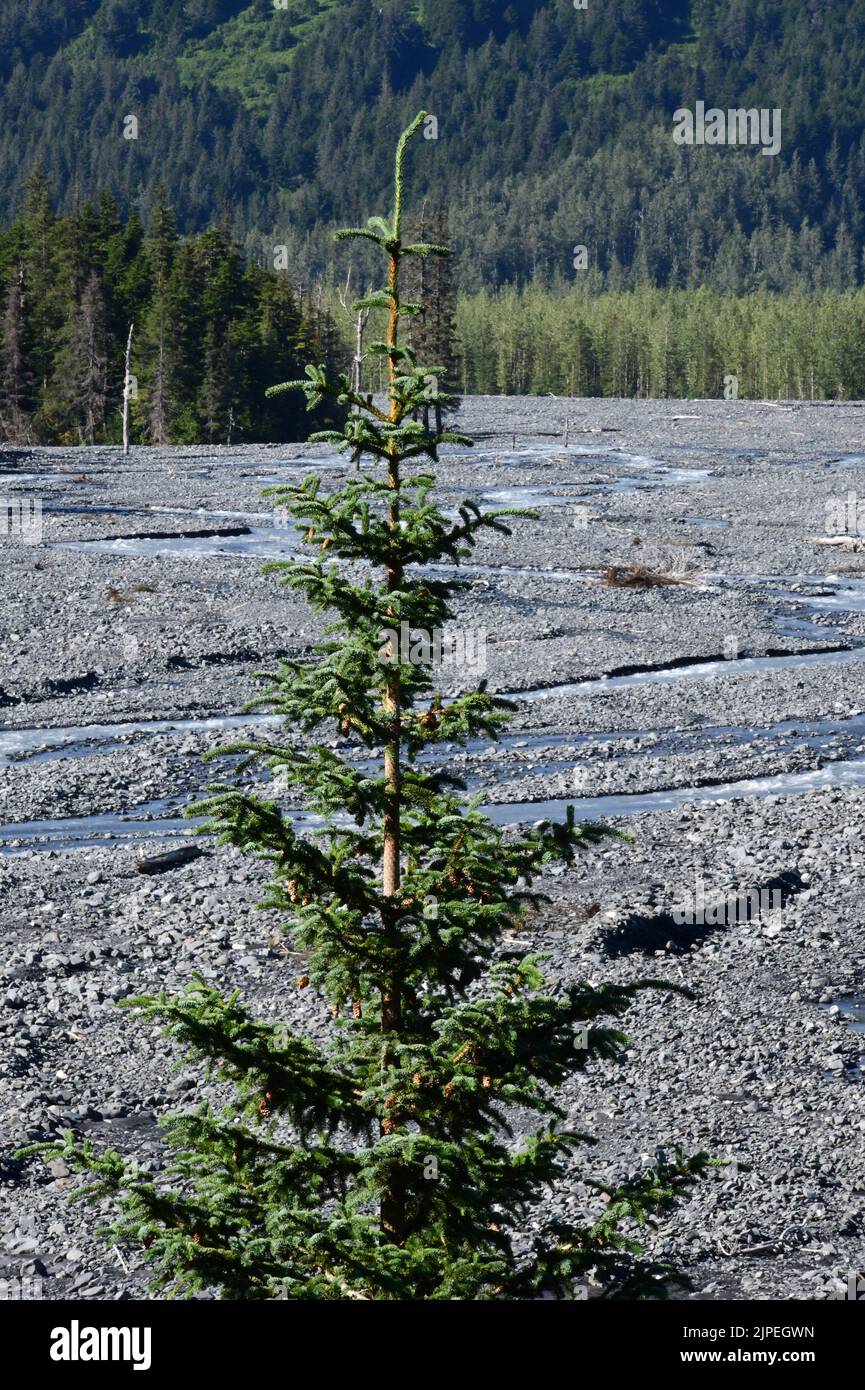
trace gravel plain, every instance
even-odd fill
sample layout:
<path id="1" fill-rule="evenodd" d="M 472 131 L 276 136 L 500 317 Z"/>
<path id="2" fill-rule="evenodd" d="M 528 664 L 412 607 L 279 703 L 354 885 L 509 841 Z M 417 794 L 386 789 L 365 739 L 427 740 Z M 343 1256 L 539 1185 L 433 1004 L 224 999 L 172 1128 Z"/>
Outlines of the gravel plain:
<path id="1" fill-rule="evenodd" d="M 581 818 L 601 818 L 631 835 L 586 853 L 574 870 L 544 876 L 549 900 L 518 941 L 545 953 L 552 988 L 576 978 L 628 980 L 652 973 L 688 985 L 695 999 L 645 993 L 629 1015 L 627 1051 L 573 1080 L 564 1098 L 574 1120 L 598 1136 L 587 1171 L 621 1177 L 677 1142 L 730 1159 L 647 1242 L 652 1253 L 678 1261 L 701 1299 L 838 1298 L 865 1269 L 865 922 L 861 908 L 865 763 L 865 548 L 820 545 L 843 503 L 852 519 L 865 486 L 865 404 L 466 399 L 458 423 L 478 444 L 445 455 L 437 472 L 440 504 L 451 509 L 464 497 L 541 513 L 478 545 L 456 604 L 460 627 L 486 634 L 486 678 L 515 701 L 514 721 L 500 745 L 449 751 L 448 761 L 503 822 L 531 821 L 574 803 Z M 0 535 L 3 653 L 0 669 L 0 1085 L 0 1280 L 37 1280 L 44 1298 L 141 1298 L 148 1276 L 135 1251 L 109 1252 L 95 1231 L 103 1214 L 66 1201 L 74 1183 L 62 1164 L 19 1163 L 15 1148 L 69 1128 L 161 1164 L 157 1117 L 199 1098 L 200 1075 L 177 1061 L 158 1031 L 116 1010 L 125 995 L 184 984 L 194 970 L 322 1038 L 329 1019 L 323 1000 L 293 987 L 300 960 L 281 944 L 275 916 L 255 910 L 264 879 L 259 865 L 198 839 L 199 857 L 156 877 L 136 873 L 138 856 L 194 842 L 181 810 L 223 771 L 200 758 L 246 720 L 244 708 L 278 654 L 305 655 L 321 629 L 307 608 L 259 573 L 261 559 L 292 553 L 294 538 L 261 489 L 318 470 L 326 488 L 346 467 L 318 446 L 161 448 L 0 449 L 0 499 L 42 499 L 42 540 Z M 638 564 L 678 581 L 650 588 L 608 587 L 603 570 Z M 577 1170 L 557 1208 L 577 1211 L 587 1198 Z M 729 911 L 737 895 L 764 891 L 764 910 Z M 700 898 L 722 908 L 695 924 L 679 920 Z"/>

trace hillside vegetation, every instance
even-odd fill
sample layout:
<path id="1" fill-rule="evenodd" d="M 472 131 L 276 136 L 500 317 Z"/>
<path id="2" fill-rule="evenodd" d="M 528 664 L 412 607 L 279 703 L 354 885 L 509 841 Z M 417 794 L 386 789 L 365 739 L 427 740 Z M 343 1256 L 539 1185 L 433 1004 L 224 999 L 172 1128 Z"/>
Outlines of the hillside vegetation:
<path id="1" fill-rule="evenodd" d="M 201 230 L 226 214 L 249 250 L 285 243 L 299 275 L 316 275 L 331 262 L 330 229 L 340 212 L 356 215 L 384 195 L 390 172 L 389 139 L 420 104 L 439 119 L 434 151 L 418 164 L 414 201 L 433 190 L 449 207 L 462 289 L 540 282 L 620 290 L 648 284 L 683 287 L 705 284 L 718 291 L 845 289 L 861 284 L 865 173 L 865 0 L 628 0 L 575 11 L 572 0 L 420 0 L 284 0 L 284 9 L 267 0 L 72 0 L 61 9 L 47 0 L 0 0 L 0 192 L 10 217 L 38 160 L 66 211 L 107 186 L 146 221 L 162 181 L 184 231 Z M 782 152 L 767 159 L 755 148 L 686 147 L 672 141 L 673 111 L 701 99 L 709 105 L 782 109 Z M 587 247 L 587 271 L 573 269 L 576 244 Z M 138 119 L 137 139 L 123 138 L 128 115 Z"/>

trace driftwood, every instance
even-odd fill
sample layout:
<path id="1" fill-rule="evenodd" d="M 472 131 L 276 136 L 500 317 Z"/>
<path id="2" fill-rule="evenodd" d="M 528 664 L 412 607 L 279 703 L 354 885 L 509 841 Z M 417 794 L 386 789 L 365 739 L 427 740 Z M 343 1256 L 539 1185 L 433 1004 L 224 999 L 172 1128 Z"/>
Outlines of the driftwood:
<path id="1" fill-rule="evenodd" d="M 139 858 L 136 864 L 136 872 L 140 874 L 157 874 L 165 872 L 203 856 L 205 851 L 194 845 L 188 845 L 153 856 Z"/>
<path id="2" fill-rule="evenodd" d="M 686 584 L 690 585 L 694 582 L 685 576 L 658 571 L 642 565 L 631 564 L 629 565 L 609 565 L 602 574 L 601 582 L 604 586 L 620 588 L 652 588 Z"/>
<path id="3" fill-rule="evenodd" d="M 813 537 L 813 544 L 824 546 L 834 546 L 849 552 L 857 552 L 865 550 L 865 538 L 853 536 L 840 536 L 836 537 Z"/>

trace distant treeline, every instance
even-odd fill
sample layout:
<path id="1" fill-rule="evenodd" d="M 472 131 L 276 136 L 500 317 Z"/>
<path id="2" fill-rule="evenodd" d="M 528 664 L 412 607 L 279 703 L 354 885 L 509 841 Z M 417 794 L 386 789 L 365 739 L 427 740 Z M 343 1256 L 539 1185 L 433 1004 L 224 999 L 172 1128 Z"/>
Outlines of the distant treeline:
<path id="1" fill-rule="evenodd" d="M 742 298 L 703 290 L 640 289 L 632 293 L 583 294 L 509 289 L 458 297 L 456 319 L 461 361 L 460 388 L 467 394 L 553 394 L 571 396 L 721 397 L 735 393 L 741 398 L 865 399 L 865 290 L 779 295 L 762 292 Z"/>
<path id="2" fill-rule="evenodd" d="M 123 218 L 110 191 L 66 216 L 55 215 L 45 174 L 35 171 L 19 218 L 0 233 L 0 441 L 19 443 L 112 443 L 120 440 L 125 346 L 133 322 L 131 436 L 136 443 L 232 443 L 299 440 L 326 421 L 321 415 L 310 418 L 299 392 L 266 400 L 267 386 L 300 376 L 309 360 L 347 368 L 356 349 L 356 323 L 343 290 L 296 285 L 289 271 L 245 260 L 226 223 L 181 239 L 172 209 L 159 197 L 145 227 L 134 208 Z M 550 394 L 573 396 L 865 399 L 865 288 L 738 296 L 704 288 L 600 292 L 596 282 L 581 290 L 510 287 L 455 296 L 449 276 L 405 289 L 430 309 L 413 327 L 420 358 L 449 366 L 447 387 L 463 394 Z M 367 389 L 383 389 L 381 359 L 365 357 L 362 378 Z M 373 320 L 364 346 L 380 336 Z"/>
<path id="3" fill-rule="evenodd" d="M 134 324 L 130 407 L 133 443 L 251 442 L 305 439 L 312 424 L 300 392 L 265 399 L 266 387 L 300 376 L 308 359 L 333 363 L 341 351 L 334 322 L 319 292 L 299 291 L 286 271 L 246 262 L 225 223 L 181 240 L 173 212 L 160 195 L 144 228 L 134 208 L 123 221 L 110 191 L 66 216 L 56 217 L 45 175 L 39 168 L 31 177 L 20 217 L 0 233 L 0 439 L 11 443 L 110 443 L 120 439 L 125 350 L 130 324 Z"/>

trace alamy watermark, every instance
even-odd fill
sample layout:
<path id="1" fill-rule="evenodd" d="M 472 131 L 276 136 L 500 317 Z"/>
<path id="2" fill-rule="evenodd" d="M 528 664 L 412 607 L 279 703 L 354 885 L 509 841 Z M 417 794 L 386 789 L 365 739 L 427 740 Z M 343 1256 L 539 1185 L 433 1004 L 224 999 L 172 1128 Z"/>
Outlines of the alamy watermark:
<path id="1" fill-rule="evenodd" d="M 855 491 L 849 491 L 845 498 L 829 498 L 825 504 L 826 532 L 827 536 L 835 535 L 865 537 L 865 501 L 859 500 Z"/>
<path id="2" fill-rule="evenodd" d="M 671 910 L 672 920 L 678 925 L 708 925 L 717 926 L 758 921 L 772 913 L 779 913 L 784 907 L 782 888 L 739 887 L 724 893 L 707 894 L 706 886 L 702 876 L 696 875 L 693 893 L 687 890 L 682 901 Z"/>
<path id="3" fill-rule="evenodd" d="M 0 1302 L 11 1301 L 27 1301 L 42 1300 L 44 1279 L 40 1276 L 6 1279 L 0 1279 Z"/>
<path id="4" fill-rule="evenodd" d="M 150 1369 L 152 1357 L 152 1329 L 148 1327 L 128 1327 L 84 1326 L 76 1319 L 72 1319 L 69 1325 L 52 1328 L 49 1355 L 54 1362 L 131 1362 L 134 1371 Z"/>
<path id="5" fill-rule="evenodd" d="M 453 668 L 475 676 L 485 675 L 487 667 L 486 629 L 461 627 L 435 628 L 431 632 L 425 629 L 412 629 L 408 622 L 403 621 L 398 629 L 388 628 L 380 632 L 381 647 L 379 651 L 379 661 L 385 665 L 407 664 Z"/>
<path id="6" fill-rule="evenodd" d="M 14 498 L 0 498 L 0 540 L 7 538 L 13 539 L 25 544 L 36 544 L 41 542 L 43 534 L 42 511 L 42 498 L 22 497 Z"/>
<path id="7" fill-rule="evenodd" d="M 677 109 L 674 113 L 673 139 L 676 144 L 693 146 L 748 145 L 760 145 L 763 156 L 776 156 L 781 150 L 781 108 L 738 108 L 725 110 L 712 107 L 707 110 L 705 101 L 697 101 L 694 112 L 686 108 Z"/>
<path id="8" fill-rule="evenodd" d="M 837 1288 L 828 1294 L 828 1299 L 836 1301 L 865 1301 L 865 1278 L 857 1271 L 849 1271 L 847 1277 L 846 1283 L 843 1288 Z"/>

